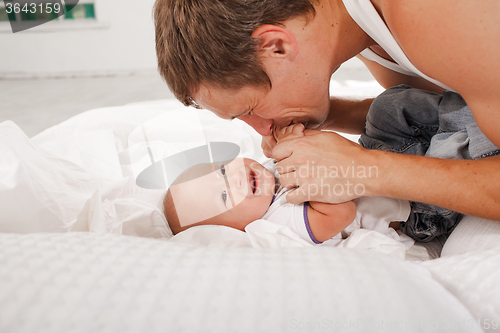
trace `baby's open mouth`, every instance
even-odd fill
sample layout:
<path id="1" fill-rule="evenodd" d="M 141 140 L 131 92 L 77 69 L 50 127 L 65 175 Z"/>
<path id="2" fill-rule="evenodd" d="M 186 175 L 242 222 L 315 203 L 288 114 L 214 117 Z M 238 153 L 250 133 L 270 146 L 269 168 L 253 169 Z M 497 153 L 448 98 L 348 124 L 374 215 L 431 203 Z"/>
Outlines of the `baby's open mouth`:
<path id="1" fill-rule="evenodd" d="M 257 186 L 257 183 L 255 174 L 252 170 L 250 173 L 250 184 L 252 191 L 253 194 L 255 194 Z"/>

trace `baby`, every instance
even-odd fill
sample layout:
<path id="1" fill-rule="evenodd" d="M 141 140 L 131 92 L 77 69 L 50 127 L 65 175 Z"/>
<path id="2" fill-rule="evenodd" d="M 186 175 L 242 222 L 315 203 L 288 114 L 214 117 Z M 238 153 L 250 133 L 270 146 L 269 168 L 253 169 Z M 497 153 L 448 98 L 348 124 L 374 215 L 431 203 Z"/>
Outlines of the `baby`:
<path id="1" fill-rule="evenodd" d="M 164 210 L 166 218 L 174 234 L 198 225 L 223 225 L 244 231 L 246 226 L 255 220 L 263 219 L 287 226 L 305 240 L 313 244 L 319 244 L 334 238 L 339 239 L 347 237 L 352 231 L 361 227 L 379 231 L 395 239 L 400 240 L 395 230 L 399 225 L 396 221 L 407 221 L 410 209 L 408 201 L 378 197 L 368 197 L 337 204 L 310 202 L 299 205 L 290 204 L 286 200 L 286 193 L 290 190 L 280 187 L 274 175 L 261 164 L 251 159 L 237 158 L 226 164 L 200 164 L 183 172 L 170 187 L 164 199 Z M 280 141 L 303 135 L 304 126 L 300 123 L 279 130 L 275 134 Z"/>

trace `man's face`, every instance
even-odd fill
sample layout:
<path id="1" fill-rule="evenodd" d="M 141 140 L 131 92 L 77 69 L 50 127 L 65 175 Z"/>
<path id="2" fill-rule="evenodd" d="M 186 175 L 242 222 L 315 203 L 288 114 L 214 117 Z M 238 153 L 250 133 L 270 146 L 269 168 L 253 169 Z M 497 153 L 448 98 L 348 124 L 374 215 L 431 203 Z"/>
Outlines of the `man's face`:
<path id="1" fill-rule="evenodd" d="M 295 123 L 302 123 L 308 128 L 315 128 L 326 120 L 329 110 L 329 82 L 317 82 L 313 84 L 315 80 L 305 79 L 299 84 L 298 79 L 286 84 L 279 82 L 274 83 L 271 89 L 260 88 L 251 86 L 244 87 L 238 90 L 224 89 L 201 84 L 199 91 L 194 95 L 194 100 L 203 108 L 211 111 L 221 118 L 228 119 L 233 119 L 237 118 L 244 121 L 252 127 L 263 136 L 269 136 L 272 132 L 272 125 L 283 127 Z"/>

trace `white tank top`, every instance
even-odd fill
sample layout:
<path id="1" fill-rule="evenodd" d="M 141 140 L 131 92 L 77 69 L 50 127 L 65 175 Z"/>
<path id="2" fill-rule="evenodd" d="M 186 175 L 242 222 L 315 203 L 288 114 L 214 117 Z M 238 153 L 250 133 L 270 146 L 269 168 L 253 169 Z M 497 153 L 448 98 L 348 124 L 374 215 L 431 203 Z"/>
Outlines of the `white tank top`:
<path id="1" fill-rule="evenodd" d="M 406 56 L 404 52 L 394 38 L 386 25 L 374 7 L 370 0 L 342 0 L 349 14 L 356 23 L 381 47 L 388 53 L 395 62 L 390 61 L 385 59 L 369 49 L 362 50 L 361 55 L 369 60 L 374 61 L 385 67 L 397 72 L 407 75 L 421 77 L 447 90 L 454 91 L 440 82 L 427 76 L 417 69 Z"/>

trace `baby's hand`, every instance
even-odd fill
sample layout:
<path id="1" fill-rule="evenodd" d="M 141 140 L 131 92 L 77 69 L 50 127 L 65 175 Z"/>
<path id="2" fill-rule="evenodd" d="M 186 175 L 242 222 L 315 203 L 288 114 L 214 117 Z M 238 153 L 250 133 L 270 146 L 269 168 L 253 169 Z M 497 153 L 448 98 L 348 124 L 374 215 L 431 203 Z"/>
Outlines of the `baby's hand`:
<path id="1" fill-rule="evenodd" d="M 298 138 L 304 136 L 304 132 L 305 126 L 301 123 L 296 123 L 298 124 L 293 124 L 286 127 L 278 127 L 274 126 L 273 129 L 273 135 L 277 143 L 278 142 L 282 142 L 286 140 L 291 139 Z"/>

